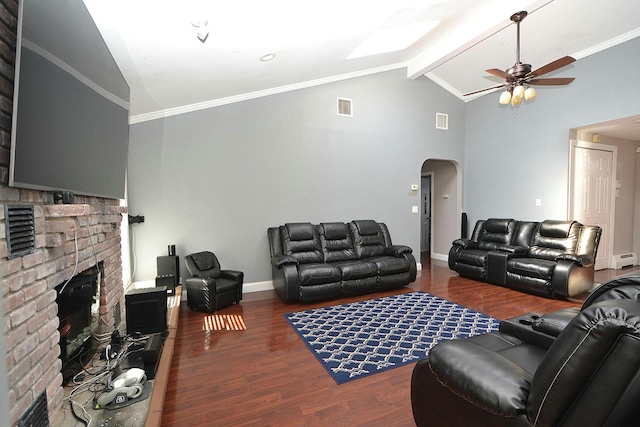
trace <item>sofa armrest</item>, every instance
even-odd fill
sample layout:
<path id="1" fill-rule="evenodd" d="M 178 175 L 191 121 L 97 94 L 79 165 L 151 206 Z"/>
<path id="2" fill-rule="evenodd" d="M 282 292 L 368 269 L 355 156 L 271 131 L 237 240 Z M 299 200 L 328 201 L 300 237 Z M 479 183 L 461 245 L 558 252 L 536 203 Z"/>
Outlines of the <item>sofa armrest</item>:
<path id="1" fill-rule="evenodd" d="M 221 270 L 221 277 L 230 279 L 236 281 L 242 282 L 244 277 L 244 273 L 240 271 L 232 270 Z"/>
<path id="2" fill-rule="evenodd" d="M 579 314 L 580 310 L 578 307 L 570 307 L 559 310 L 541 316 L 534 321 L 531 329 L 556 337 L 561 333 L 573 318 Z"/>
<path id="3" fill-rule="evenodd" d="M 467 238 L 463 238 L 459 239 L 456 239 L 451 243 L 455 246 L 461 246 L 463 250 L 464 249 L 472 249 L 477 248 L 477 242 Z"/>
<path id="4" fill-rule="evenodd" d="M 556 260 L 556 264 L 551 277 L 551 289 L 556 297 L 565 298 L 575 297 L 589 291 L 591 291 L 594 285 L 594 267 L 593 263 L 583 266 L 572 259 L 560 259 Z"/>
<path id="5" fill-rule="evenodd" d="M 452 392 L 473 404 L 491 413 L 506 416 L 517 416 L 525 413 L 527 406 L 527 401 L 532 379 L 532 375 L 523 368 L 500 354 L 485 347 L 463 340 L 454 340 L 440 342 L 429 352 L 430 367 L 436 378 Z"/>
<path id="6" fill-rule="evenodd" d="M 402 245 L 391 245 L 393 246 L 386 247 L 384 250 L 384 254 L 396 257 L 402 257 L 402 255 L 408 253 L 412 253 L 412 249 L 410 247 Z"/>
<path id="7" fill-rule="evenodd" d="M 271 258 L 271 262 L 274 267 L 279 268 L 286 264 L 290 264 L 297 265 L 299 264 L 299 261 L 295 258 L 289 255 L 276 255 Z"/>
<path id="8" fill-rule="evenodd" d="M 185 279 L 185 286 L 187 290 L 187 294 L 189 288 L 205 289 L 205 288 L 211 290 L 215 288 L 216 279 L 211 277 L 206 277 L 202 278 L 196 277 L 190 277 Z"/>
<path id="9" fill-rule="evenodd" d="M 563 260 L 572 261 L 578 264 L 582 267 L 591 267 L 594 262 L 593 258 L 589 255 L 565 254 L 563 254 L 556 257 L 555 260 L 558 261 Z"/>
<path id="10" fill-rule="evenodd" d="M 508 252 L 506 253 L 512 254 L 516 256 L 521 255 L 526 255 L 528 251 L 528 248 L 521 246 L 512 245 L 506 244 L 498 244 L 496 248 L 496 250 L 503 252 Z"/>

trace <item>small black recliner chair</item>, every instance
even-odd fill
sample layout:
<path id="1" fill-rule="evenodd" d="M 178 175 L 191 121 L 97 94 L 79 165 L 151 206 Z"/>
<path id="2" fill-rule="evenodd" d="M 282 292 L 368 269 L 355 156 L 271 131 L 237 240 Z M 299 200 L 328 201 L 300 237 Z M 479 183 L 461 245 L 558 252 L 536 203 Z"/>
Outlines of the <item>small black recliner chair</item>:
<path id="1" fill-rule="evenodd" d="M 210 313 L 238 302 L 242 299 L 242 289 L 244 276 L 243 272 L 232 270 L 222 270 L 218 258 L 211 252 L 205 251 L 188 255 L 185 259 L 185 263 L 187 270 L 192 277 L 185 279 L 188 306 L 194 310 Z"/>

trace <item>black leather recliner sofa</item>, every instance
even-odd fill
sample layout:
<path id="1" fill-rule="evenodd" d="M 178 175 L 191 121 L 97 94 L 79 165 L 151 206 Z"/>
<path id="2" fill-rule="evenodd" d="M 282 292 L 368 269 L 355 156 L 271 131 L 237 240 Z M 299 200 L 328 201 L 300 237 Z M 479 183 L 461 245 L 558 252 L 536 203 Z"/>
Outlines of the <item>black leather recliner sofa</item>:
<path id="1" fill-rule="evenodd" d="M 416 280 L 417 270 L 411 247 L 400 245 L 393 245 L 387 226 L 372 220 L 357 220 L 349 223 L 335 222 L 317 224 L 305 223 L 289 223 L 276 227 L 270 227 L 267 231 L 270 249 L 273 283 L 279 297 L 285 302 L 308 302 L 326 299 L 334 299 L 343 296 L 364 294 L 384 290 L 400 288 Z"/>
<path id="2" fill-rule="evenodd" d="M 471 239 L 455 239 L 449 253 L 448 262 L 450 268 L 462 276 L 542 296 L 560 298 L 574 297 L 593 289 L 594 263 L 601 235 L 601 227 L 583 225 L 575 221 L 546 220 L 542 222 L 519 221 L 512 219 L 491 219 L 477 221 Z"/>
<path id="3" fill-rule="evenodd" d="M 525 323 L 517 327 L 510 321 L 502 321 L 499 331 L 462 339 L 443 341 L 432 348 L 427 358 L 418 362 L 414 368 L 411 380 L 411 401 L 414 418 L 418 427 L 464 426 L 609 427 L 638 425 L 640 421 L 640 346 L 640 276 L 613 280 L 597 290 L 559 333 L 557 337 L 547 336 L 548 340 L 533 339 L 544 332 L 536 331 Z M 508 333 L 503 325 L 511 326 Z"/>

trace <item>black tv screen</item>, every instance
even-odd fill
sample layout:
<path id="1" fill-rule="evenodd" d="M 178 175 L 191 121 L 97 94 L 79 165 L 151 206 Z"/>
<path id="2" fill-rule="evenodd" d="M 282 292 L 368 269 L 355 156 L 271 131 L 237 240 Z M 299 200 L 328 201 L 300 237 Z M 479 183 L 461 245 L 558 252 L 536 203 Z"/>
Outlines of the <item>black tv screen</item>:
<path id="1" fill-rule="evenodd" d="M 20 4 L 19 14 L 10 171 L 10 186 L 48 191 L 68 191 L 77 194 L 116 198 L 124 198 L 129 136 L 128 112 L 129 108 L 129 88 L 102 37 L 82 0 L 22 0 Z"/>

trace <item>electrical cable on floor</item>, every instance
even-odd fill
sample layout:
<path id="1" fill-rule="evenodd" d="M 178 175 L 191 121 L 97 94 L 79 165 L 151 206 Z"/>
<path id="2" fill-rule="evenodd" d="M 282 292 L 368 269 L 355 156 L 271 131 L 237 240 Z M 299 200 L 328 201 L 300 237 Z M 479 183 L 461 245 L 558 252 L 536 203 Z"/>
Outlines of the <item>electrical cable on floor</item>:
<path id="1" fill-rule="evenodd" d="M 85 414 L 90 417 L 89 421 L 86 420 L 77 415 L 73 406 L 74 402 L 72 399 L 69 399 L 69 403 L 71 411 L 72 414 L 75 419 L 81 422 L 86 426 L 88 427 L 91 421 L 91 417 L 84 408 L 85 407 L 82 407 Z"/>

